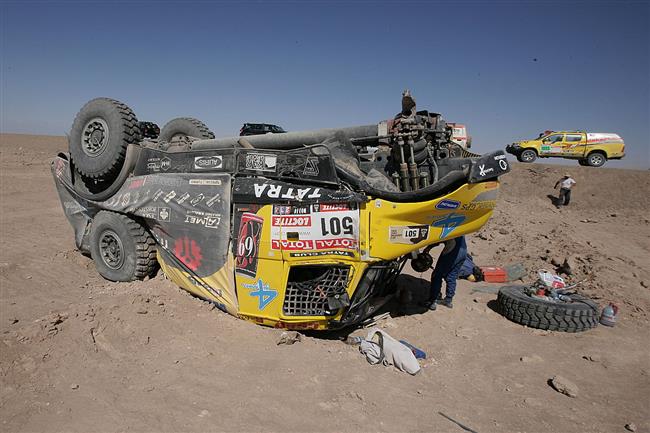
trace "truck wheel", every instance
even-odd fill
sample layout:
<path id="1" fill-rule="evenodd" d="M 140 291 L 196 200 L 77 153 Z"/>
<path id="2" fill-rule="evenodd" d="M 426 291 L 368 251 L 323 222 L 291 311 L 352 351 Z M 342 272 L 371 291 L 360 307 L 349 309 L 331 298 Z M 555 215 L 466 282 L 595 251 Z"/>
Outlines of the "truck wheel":
<path id="1" fill-rule="evenodd" d="M 157 267 L 156 254 L 156 245 L 155 241 L 146 229 L 142 225 L 125 215 L 107 211 L 100 211 L 92 221 L 90 240 L 91 255 L 95 263 L 97 271 L 105 278 L 112 281 L 131 281 L 144 278 L 153 274 Z"/>
<path id="2" fill-rule="evenodd" d="M 194 118 L 185 117 L 174 119 L 165 124 L 160 132 L 159 139 L 161 141 L 168 142 L 185 139 L 187 137 L 194 137 L 202 139 L 214 139 L 215 137 L 214 133 L 201 121 Z"/>
<path id="3" fill-rule="evenodd" d="M 596 303 L 589 299 L 577 294 L 568 295 L 573 302 L 554 302 L 528 296 L 524 291 L 524 286 L 506 286 L 499 290 L 497 301 L 501 314 L 513 322 L 538 329 L 568 332 L 582 332 L 598 325 L 598 307 Z"/>
<path id="4" fill-rule="evenodd" d="M 530 149 L 527 149 L 523 151 L 517 156 L 518 161 L 527 163 L 531 163 L 535 161 L 537 158 L 537 154 L 534 150 Z"/>
<path id="5" fill-rule="evenodd" d="M 124 160 L 127 146 L 132 143 L 138 143 L 141 138 L 141 134 L 136 116 L 130 108 L 121 102 L 107 98 L 96 98 L 85 104 L 76 116 L 71 129 L 69 140 L 69 146 L 71 158 L 77 171 L 87 177 L 111 181 L 111 176 L 119 171 Z"/>
<path id="6" fill-rule="evenodd" d="M 606 161 L 606 156 L 602 153 L 598 152 L 594 152 L 590 154 L 589 154 L 586 160 L 588 166 L 595 167 L 599 167 L 603 165 Z"/>

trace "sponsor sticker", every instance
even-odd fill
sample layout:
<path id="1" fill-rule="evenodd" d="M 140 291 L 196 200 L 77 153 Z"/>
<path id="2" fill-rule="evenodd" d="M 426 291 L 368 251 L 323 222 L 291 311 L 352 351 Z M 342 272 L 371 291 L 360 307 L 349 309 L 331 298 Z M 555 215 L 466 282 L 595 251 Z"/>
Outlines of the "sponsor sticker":
<path id="1" fill-rule="evenodd" d="M 190 185 L 209 186 L 220 186 L 221 184 L 221 180 L 217 179 L 190 179 L 189 182 Z"/>
<path id="2" fill-rule="evenodd" d="M 415 226 L 393 226 L 389 227 L 389 240 L 391 243 L 402 244 L 416 244 L 428 239 L 429 231 L 429 226 L 425 225 L 417 225 Z"/>
<path id="3" fill-rule="evenodd" d="M 198 211 L 190 210 L 185 216 L 184 222 L 190 224 L 202 226 L 208 228 L 215 229 L 219 226 L 221 218 L 221 214 L 210 213 Z"/>
<path id="4" fill-rule="evenodd" d="M 242 214 L 240 223 L 235 262 L 236 273 L 244 275 L 253 278 L 256 276 L 258 261 L 259 246 L 264 219 L 255 214 L 246 212 Z"/>
<path id="5" fill-rule="evenodd" d="M 242 284 L 243 287 L 252 290 L 249 294 L 250 296 L 258 298 L 258 308 L 260 311 L 265 309 L 267 305 L 271 302 L 276 298 L 278 293 L 277 290 L 270 288 L 270 285 L 266 283 L 260 278 L 256 283 L 252 284 Z"/>
<path id="6" fill-rule="evenodd" d="M 444 199 L 442 200 L 435 205 L 436 209 L 443 210 L 452 210 L 456 209 L 462 204 L 458 201 L 449 199 Z"/>
<path id="7" fill-rule="evenodd" d="M 260 184 L 254 183 L 254 193 L 257 198 L 265 198 L 276 199 L 280 198 L 285 199 L 291 199 L 302 200 L 305 198 L 321 198 L 320 188 L 297 188 L 280 185 L 263 183 L 265 184 Z"/>
<path id="8" fill-rule="evenodd" d="M 203 257 L 202 254 L 201 249 L 196 241 L 186 236 L 176 239 L 174 246 L 174 255 L 186 266 L 193 271 L 195 271 L 201 266 Z"/>
<path id="9" fill-rule="evenodd" d="M 473 201 L 462 206 L 461 210 L 465 211 L 484 210 L 490 210 L 495 208 L 496 204 L 496 200 L 487 200 L 483 201 Z"/>
<path id="10" fill-rule="evenodd" d="M 446 238 L 459 226 L 464 222 L 466 218 L 464 215 L 455 213 L 452 212 L 442 217 L 435 220 L 432 224 L 432 226 L 441 228 L 441 233 L 439 237 L 441 240 Z"/>
<path id="11" fill-rule="evenodd" d="M 304 170 L 303 169 L 303 174 L 309 176 L 318 176 L 319 172 L 318 163 L 318 158 L 314 157 L 307 157 L 305 161 Z"/>
<path id="12" fill-rule="evenodd" d="M 207 170 L 218 169 L 222 168 L 223 164 L 222 155 L 214 155 L 212 156 L 200 156 L 194 157 L 194 169 L 201 170 Z"/>
<path id="13" fill-rule="evenodd" d="M 305 215 L 310 213 L 310 206 L 290 205 L 273 205 L 273 215 Z"/>
<path id="14" fill-rule="evenodd" d="M 272 226 L 298 227 L 302 227 L 311 226 L 311 216 L 272 216 Z"/>
<path id="15" fill-rule="evenodd" d="M 493 167 L 486 168 L 485 164 L 481 164 L 480 166 L 479 164 L 479 174 L 481 177 L 485 177 L 488 174 L 495 171 Z"/>
<path id="16" fill-rule="evenodd" d="M 245 160 L 245 168 L 251 170 L 270 172 L 276 172 L 277 156 L 272 154 L 247 153 Z"/>
<path id="17" fill-rule="evenodd" d="M 310 205 L 274 205 L 271 226 L 271 248 L 291 251 L 302 250 L 357 250 L 359 235 L 359 212 L 355 204 L 334 204 L 318 203 Z"/>
<path id="18" fill-rule="evenodd" d="M 354 253 L 352 251 L 338 250 L 328 250 L 324 251 L 319 251 L 297 252 L 291 252 L 289 257 L 317 257 L 330 255 L 350 257 L 354 257 Z"/>
<path id="19" fill-rule="evenodd" d="M 158 158 L 157 157 L 147 159 L 147 163 L 146 165 L 147 169 L 151 172 L 168 171 L 171 166 L 171 159 L 167 157 Z"/>

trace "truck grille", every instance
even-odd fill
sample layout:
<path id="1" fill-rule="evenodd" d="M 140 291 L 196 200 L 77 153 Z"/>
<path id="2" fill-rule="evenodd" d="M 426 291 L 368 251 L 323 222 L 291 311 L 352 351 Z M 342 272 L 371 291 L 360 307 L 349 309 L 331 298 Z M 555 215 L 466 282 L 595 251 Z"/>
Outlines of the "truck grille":
<path id="1" fill-rule="evenodd" d="M 350 267 L 326 266 L 295 266 L 291 268 L 285 294 L 283 309 L 284 314 L 288 316 L 322 316 L 335 315 L 341 304 L 347 305 L 349 299 L 346 290 L 349 281 Z"/>

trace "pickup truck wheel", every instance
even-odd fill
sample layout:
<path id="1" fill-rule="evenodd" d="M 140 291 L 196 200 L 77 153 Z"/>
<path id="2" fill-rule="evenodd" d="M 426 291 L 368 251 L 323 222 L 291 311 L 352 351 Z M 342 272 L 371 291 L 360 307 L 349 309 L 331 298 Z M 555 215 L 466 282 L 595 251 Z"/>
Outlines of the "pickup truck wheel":
<path id="1" fill-rule="evenodd" d="M 111 281 L 131 281 L 144 278 L 153 274 L 157 268 L 156 253 L 156 243 L 145 227 L 127 216 L 118 213 L 106 211 L 100 211 L 95 217 L 92 222 L 90 238 L 90 246 L 91 254 L 97 270 L 103 277 Z"/>
<path id="2" fill-rule="evenodd" d="M 138 143 L 141 138 L 141 133 L 136 116 L 130 108 L 121 102 L 107 98 L 96 98 L 85 104 L 76 116 L 71 129 L 69 140 L 69 148 L 72 161 L 76 170 L 86 177 L 106 181 L 112 181 L 115 173 L 119 172 L 125 157 L 127 146 L 132 143 Z"/>
<path id="3" fill-rule="evenodd" d="M 175 118 L 163 126 L 158 137 L 160 141 L 169 142 L 183 140 L 189 137 L 195 137 L 201 139 L 214 139 L 215 137 L 214 133 L 201 121 L 194 118 L 184 117 L 182 118 Z"/>
<path id="4" fill-rule="evenodd" d="M 606 161 L 606 159 L 607 159 L 605 155 L 599 152 L 596 152 L 589 154 L 586 160 L 588 166 L 595 167 L 599 167 L 603 165 Z"/>
<path id="5" fill-rule="evenodd" d="M 578 294 L 569 294 L 571 302 L 551 301 L 529 296 L 524 291 L 524 286 L 505 286 L 499 290 L 497 301 L 500 313 L 513 322 L 538 329 L 568 332 L 582 332 L 597 326 L 599 317 L 597 304 L 593 301 Z"/>
<path id="6" fill-rule="evenodd" d="M 519 154 L 517 158 L 520 162 L 530 163 L 534 162 L 537 158 L 537 154 L 534 150 L 530 149 L 526 149 Z"/>

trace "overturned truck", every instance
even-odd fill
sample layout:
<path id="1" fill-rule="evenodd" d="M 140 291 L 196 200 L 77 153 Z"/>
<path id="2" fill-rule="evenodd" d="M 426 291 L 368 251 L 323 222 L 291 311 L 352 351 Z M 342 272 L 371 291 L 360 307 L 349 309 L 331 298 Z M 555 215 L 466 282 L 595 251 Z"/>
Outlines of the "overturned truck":
<path id="1" fill-rule="evenodd" d="M 74 229 L 76 245 L 81 252 L 91 255 L 101 276 L 113 281 L 141 280 L 161 269 L 173 282 L 231 314 L 263 325 L 294 329 L 334 329 L 355 325 L 374 313 L 395 291 L 394 281 L 410 258 L 414 268 L 425 268 L 431 265 L 430 246 L 480 229 L 492 214 L 499 185 L 497 178 L 510 170 L 503 151 L 478 156 L 451 143 L 451 131 L 439 113 L 416 110 L 413 98 L 404 93 L 401 112 L 392 119 L 372 125 L 219 139 L 200 121 L 190 118 L 174 119 L 162 128 L 159 139 L 143 139 L 136 116 L 124 103 L 102 97 L 88 102 L 76 116 L 69 138 L 69 153 L 60 153 L 52 163 L 52 171 L 66 217 Z"/>

